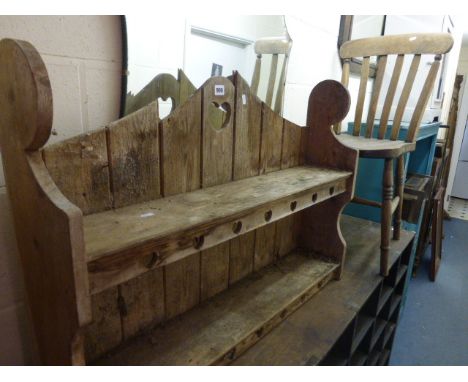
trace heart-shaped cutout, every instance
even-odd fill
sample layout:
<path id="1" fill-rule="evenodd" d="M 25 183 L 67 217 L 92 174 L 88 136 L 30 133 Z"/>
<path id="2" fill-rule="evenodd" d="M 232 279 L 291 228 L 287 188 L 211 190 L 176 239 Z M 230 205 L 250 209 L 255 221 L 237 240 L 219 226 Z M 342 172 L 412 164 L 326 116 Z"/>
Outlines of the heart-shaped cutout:
<path id="1" fill-rule="evenodd" d="M 216 130 L 220 130 L 224 128 L 229 124 L 231 116 L 231 107 L 229 103 L 225 102 L 220 104 L 214 101 L 210 105 L 209 109 L 209 113 L 208 117 L 210 121 L 210 125 Z"/>
<path id="2" fill-rule="evenodd" d="M 175 101 L 172 97 L 166 96 L 168 97 L 158 97 L 157 102 L 158 100 L 158 104 L 159 118 L 161 119 L 165 118 L 167 116 L 175 110 Z M 168 103 L 167 100 L 171 100 Z"/>

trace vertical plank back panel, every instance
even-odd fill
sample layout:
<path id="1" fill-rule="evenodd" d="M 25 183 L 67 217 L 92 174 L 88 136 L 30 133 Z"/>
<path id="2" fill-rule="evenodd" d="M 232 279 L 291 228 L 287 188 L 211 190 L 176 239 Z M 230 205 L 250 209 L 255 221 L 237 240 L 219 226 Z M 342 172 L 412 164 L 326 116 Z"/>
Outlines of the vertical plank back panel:
<path id="1" fill-rule="evenodd" d="M 192 191 L 201 188 L 201 133 L 202 91 L 198 90 L 189 100 L 160 123 L 160 131 L 162 171 L 162 196 L 168 196 L 180 193 Z M 200 254 L 198 253 L 163 267 L 165 304 L 165 319 L 169 319 L 191 308 L 200 302 Z"/>
<path id="2" fill-rule="evenodd" d="M 284 121 L 281 168 L 282 169 L 303 165 L 305 160 L 305 144 L 307 136 L 307 128 L 299 126 L 285 119 Z M 302 213 L 298 213 L 282 219 L 276 223 L 276 235 L 275 239 L 278 256 L 282 257 L 290 252 L 298 246 L 301 220 Z M 292 204 L 291 209 L 295 208 Z"/>
<path id="3" fill-rule="evenodd" d="M 384 75 L 387 62 L 387 56 L 380 56 L 378 60 L 377 75 L 374 84 L 371 101 L 370 103 L 367 120 L 367 124 L 366 137 L 371 138 L 372 136 L 375 118 L 377 106 L 381 90 Z"/>
<path id="4" fill-rule="evenodd" d="M 108 144 L 112 190 L 114 198 L 114 207 L 118 208 L 136 203 L 157 199 L 161 196 L 159 124 L 158 102 L 156 101 L 147 106 L 108 126 Z M 124 340 L 132 337 L 151 325 L 161 322 L 164 317 L 164 293 L 163 270 L 157 268 L 118 286 L 121 309 L 122 336 Z"/>
<path id="5" fill-rule="evenodd" d="M 272 111 L 267 105 L 263 104 L 262 115 L 262 132 L 261 141 L 260 164 L 260 174 L 264 174 L 281 169 L 281 153 L 282 145 L 283 123 L 283 119 L 277 114 Z"/>
<path id="6" fill-rule="evenodd" d="M 281 158 L 283 130 L 284 120 L 279 115 L 275 113 L 265 104 L 263 104 L 262 117 L 262 131 L 260 155 L 260 173 L 264 174 L 281 169 Z M 277 250 L 275 239 L 277 223 L 269 224 L 256 230 L 256 239 L 254 263 L 254 270 L 260 269 L 276 260 Z"/>
<path id="7" fill-rule="evenodd" d="M 86 361 L 89 362 L 100 357 L 110 350 L 119 345 L 122 340 L 122 330 L 120 312 L 118 304 L 119 294 L 117 286 L 99 293 L 91 297 L 92 307 L 92 314 L 93 322 L 85 328 L 85 353 Z"/>
<path id="8" fill-rule="evenodd" d="M 108 146 L 111 180 L 111 187 L 113 195 L 114 208 L 118 208 L 155 199 L 160 198 L 159 149 L 159 141 L 158 126 L 159 122 L 158 103 L 154 102 L 148 105 L 108 126 Z"/>
<path id="9" fill-rule="evenodd" d="M 128 339 L 149 327 L 159 323 L 164 319 L 165 311 L 164 298 L 163 268 L 156 268 L 136 278 L 124 283 L 119 286 L 119 297 L 123 308 L 121 312 L 122 330 L 122 336 L 124 340 Z"/>
<path id="10" fill-rule="evenodd" d="M 168 320 L 188 310 L 197 305 L 200 301 L 200 253 L 195 254 L 172 264 L 165 266 L 163 270 L 164 274 L 165 296 L 165 319 Z"/>
<path id="11" fill-rule="evenodd" d="M 262 107 L 262 103 L 250 90 L 246 81 L 237 74 L 233 77 L 236 89 L 235 101 L 234 142 L 233 180 L 237 180 L 258 175 L 259 169 L 261 129 Z M 232 284 L 241 279 L 252 272 L 254 256 L 256 230 L 243 235 L 230 241 L 229 278 L 229 283 Z"/>
<path id="12" fill-rule="evenodd" d="M 410 95 L 421 59 L 421 55 L 414 55 L 400 98 L 397 107 L 393 121 L 392 131 L 390 139 L 395 140 L 398 138 L 399 133 L 402 119 L 405 108 Z"/>
<path id="13" fill-rule="evenodd" d="M 64 195 L 73 203 L 81 209 L 84 215 L 86 215 L 111 209 L 112 205 L 110 189 L 108 156 L 105 129 L 97 131 L 75 137 L 45 148 L 43 152 L 43 158 L 53 180 Z"/>
<path id="14" fill-rule="evenodd" d="M 162 192 L 163 196 L 168 196 L 180 193 L 193 191 L 201 187 L 200 171 L 201 161 L 201 90 L 194 94 L 190 100 L 172 113 L 160 123 L 161 135 L 161 146 Z"/>
<path id="15" fill-rule="evenodd" d="M 235 76 L 236 86 L 236 96 L 234 140 L 233 180 L 237 180 L 258 175 L 259 173 L 260 147 L 262 110 L 262 103 L 250 90 L 247 83 L 238 75 Z"/>
<path id="16" fill-rule="evenodd" d="M 360 135 L 360 126 L 361 128 L 363 109 L 365 100 L 368 78 L 369 78 L 370 58 L 368 56 L 363 58 L 361 73 L 360 83 L 355 114 L 353 135 L 357 136 Z"/>
<path id="17" fill-rule="evenodd" d="M 226 78 L 220 77 L 213 77 L 204 84 L 202 88 L 203 92 L 202 121 L 202 187 L 208 187 L 228 182 L 232 179 L 233 145 L 234 95 L 235 94 L 233 83 Z M 220 106 L 226 110 L 226 113 L 222 113 L 223 117 L 223 121 L 214 121 L 212 109 Z"/>
<path id="18" fill-rule="evenodd" d="M 114 207 L 118 208 L 137 203 L 160 198 L 159 153 L 158 124 L 158 104 L 155 102 L 109 125 L 106 129 L 109 165 L 110 186 Z M 159 322 L 164 313 L 163 304 L 158 305 L 154 302 L 159 300 L 163 290 L 162 271 L 157 269 L 109 290 L 101 293 L 99 298 L 92 298 L 93 309 L 98 315 L 88 330 L 88 357 L 95 358 L 119 344 L 122 339 L 130 338 L 146 327 L 153 321 Z M 121 309 L 117 309 L 119 301 Z M 117 326 L 122 327 L 117 331 Z M 148 289 L 149 284 L 152 288 Z"/>
<path id="19" fill-rule="evenodd" d="M 215 77 L 210 79 L 203 85 L 202 118 L 202 187 L 208 187 L 232 181 L 233 167 L 233 148 L 235 104 L 235 89 L 233 83 L 225 77 Z M 229 279 L 229 263 L 230 243 L 226 242 L 201 252 L 201 297 L 202 301 L 220 292 L 228 287 Z M 224 108 L 225 113 L 218 109 L 219 105 Z"/>
<path id="20" fill-rule="evenodd" d="M 282 148 L 281 169 L 289 168 L 305 164 L 304 163 L 306 134 L 307 134 L 307 129 L 285 119 L 284 120 L 284 129 L 282 143 Z"/>
<path id="21" fill-rule="evenodd" d="M 404 55 L 402 54 L 397 56 L 390 83 L 385 100 L 380 122 L 378 138 L 383 140 L 385 137 L 387 127 L 390 113 L 393 101 L 399 80 L 403 64 L 404 59 Z"/>
<path id="22" fill-rule="evenodd" d="M 187 100 L 187 99 L 195 93 L 197 89 L 196 88 L 181 69 L 178 70 L 179 91 L 179 95 L 180 105 L 183 105 Z"/>

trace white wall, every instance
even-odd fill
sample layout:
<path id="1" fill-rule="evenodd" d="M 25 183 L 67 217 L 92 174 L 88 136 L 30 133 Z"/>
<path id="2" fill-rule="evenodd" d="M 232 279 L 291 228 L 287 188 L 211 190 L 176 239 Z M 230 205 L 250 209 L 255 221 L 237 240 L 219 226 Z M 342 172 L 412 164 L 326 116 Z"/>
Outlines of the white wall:
<path id="1" fill-rule="evenodd" d="M 29 41 L 38 49 L 47 67 L 53 92 L 54 112 L 53 128 L 57 135 L 52 136 L 51 142 L 64 139 L 102 126 L 118 118 L 119 111 L 121 74 L 122 61 L 121 56 L 121 33 L 120 18 L 116 16 L 0 16 L 0 38 L 15 38 Z M 0 365 L 29 364 L 34 363 L 37 358 L 32 344 L 32 336 L 26 306 L 22 278 L 11 219 L 11 211 L 6 192 L 2 166 L 0 164 Z"/>
<path id="2" fill-rule="evenodd" d="M 211 66 L 212 62 L 223 65 L 223 76 L 228 76 L 236 69 L 246 80 L 251 81 L 255 60 L 253 42 L 262 37 L 283 36 L 285 32 L 283 16 L 277 15 L 252 15 L 224 17 L 200 16 L 186 17 L 186 15 L 167 15 L 155 24 L 153 15 L 140 15 L 127 15 L 129 71 L 127 90 L 136 94 L 159 73 L 169 73 L 177 77 L 177 70 L 181 68 L 196 87 L 200 86 L 211 76 Z M 192 33 L 192 27 L 200 28 L 229 36 L 232 36 L 250 41 L 250 45 L 227 43 L 221 39 L 211 38 Z M 270 62 L 270 57 L 266 56 L 263 61 L 259 91 L 259 96 L 263 99 L 266 93 L 267 73 Z M 161 118 L 169 113 L 172 105 L 170 100 L 165 101 L 159 100 Z M 280 68 L 283 63 L 280 59 Z"/>
<path id="3" fill-rule="evenodd" d="M 453 185 L 455 180 L 456 170 L 461 147 L 465 130 L 466 116 L 468 112 L 468 80 L 467 82 L 468 74 L 468 35 L 463 42 L 460 52 L 460 56 L 456 73 L 461 74 L 464 78 L 460 88 L 458 111 L 458 117 L 454 139 L 451 161 L 451 165 L 448 179 L 445 206 L 446 208 L 450 196 L 452 192 Z"/>

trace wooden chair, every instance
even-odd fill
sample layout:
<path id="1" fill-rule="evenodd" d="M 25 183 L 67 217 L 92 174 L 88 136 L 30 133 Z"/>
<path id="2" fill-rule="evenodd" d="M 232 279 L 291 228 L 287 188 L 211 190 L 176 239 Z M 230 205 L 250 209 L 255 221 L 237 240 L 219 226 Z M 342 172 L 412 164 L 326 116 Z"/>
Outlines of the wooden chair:
<path id="1" fill-rule="evenodd" d="M 388 273 L 388 259 L 390 244 L 390 238 L 393 214 L 395 213 L 393 239 L 398 240 L 400 236 L 404 180 L 404 154 L 415 150 L 415 142 L 420 124 L 434 85 L 441 60 L 441 55 L 450 51 L 454 41 L 449 33 L 433 33 L 429 34 L 410 34 L 375 37 L 348 41 L 340 47 L 340 56 L 343 60 L 342 85 L 348 86 L 351 58 L 362 58 L 362 65 L 359 89 L 352 134 L 340 134 L 339 125 L 335 126 L 338 138 L 343 144 L 359 150 L 360 157 L 384 159 L 384 170 L 382 188 L 382 202 L 355 197 L 353 202 L 381 208 L 381 274 L 385 277 Z M 416 94 L 417 89 L 412 89 L 422 55 L 435 55 L 435 56 L 418 97 L 409 124 L 406 140 L 398 140 L 404 113 L 410 93 Z M 379 120 L 375 118 L 388 58 L 391 54 L 396 56 L 395 64 Z M 391 130 L 387 132 L 396 91 L 406 54 L 411 55 L 412 61 L 395 110 Z M 377 68 L 366 123 L 362 121 L 366 91 L 372 55 L 377 58 Z M 393 159 L 397 160 L 396 196 L 394 197 L 394 178 Z M 374 127 L 378 127 L 378 131 L 374 131 Z"/>
<path id="2" fill-rule="evenodd" d="M 292 45 L 292 41 L 289 35 L 281 37 L 268 37 L 260 39 L 256 41 L 254 47 L 257 57 L 252 78 L 251 89 L 254 94 L 258 95 L 258 91 L 260 80 L 260 76 L 263 56 L 268 54 L 272 56 L 265 103 L 273 109 L 277 113 L 281 114 L 282 112 L 284 88 L 285 84 L 287 65 Z M 275 99 L 273 104 L 273 97 L 276 81 L 280 55 L 284 55 L 281 72 Z"/>

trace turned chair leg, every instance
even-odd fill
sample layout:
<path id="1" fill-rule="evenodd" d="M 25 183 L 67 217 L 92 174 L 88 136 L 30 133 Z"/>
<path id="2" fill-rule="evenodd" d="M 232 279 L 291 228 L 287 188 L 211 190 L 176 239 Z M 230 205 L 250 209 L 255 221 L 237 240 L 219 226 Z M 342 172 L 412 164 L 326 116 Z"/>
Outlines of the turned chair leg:
<path id="1" fill-rule="evenodd" d="M 381 217 L 381 248 L 380 271 L 382 276 L 388 276 L 388 262 L 390 245 L 390 241 L 392 222 L 392 211 L 393 189 L 394 186 L 393 181 L 393 158 L 386 158 L 384 163 L 383 186 Z"/>
<path id="2" fill-rule="evenodd" d="M 399 198 L 399 202 L 395 214 L 394 226 L 393 237 L 394 240 L 399 240 L 400 238 L 401 223 L 402 217 L 403 200 L 404 188 L 404 157 L 402 154 L 397 160 L 397 168 L 396 191 L 397 195 Z"/>

